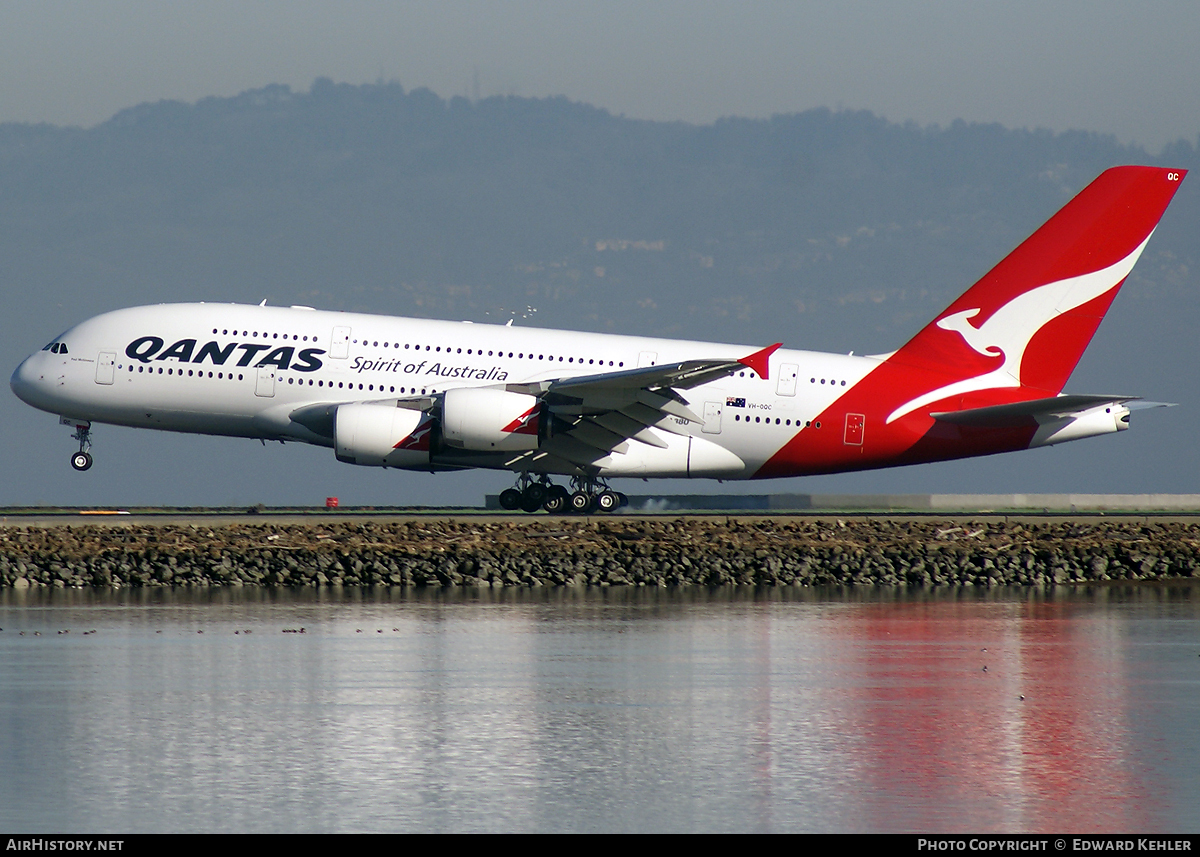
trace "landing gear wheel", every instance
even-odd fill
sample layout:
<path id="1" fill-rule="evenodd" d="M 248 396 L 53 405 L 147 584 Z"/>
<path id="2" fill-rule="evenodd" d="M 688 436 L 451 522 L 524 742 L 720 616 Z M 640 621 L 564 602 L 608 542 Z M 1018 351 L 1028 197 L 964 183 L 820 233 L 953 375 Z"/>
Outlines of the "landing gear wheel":
<path id="1" fill-rule="evenodd" d="M 566 511 L 569 501 L 569 496 L 567 490 L 560 486 L 552 486 L 547 493 L 547 497 L 543 504 L 543 508 L 549 513 L 556 514 Z"/>
<path id="2" fill-rule="evenodd" d="M 579 513 L 584 513 L 590 508 L 592 500 L 592 496 L 583 490 L 574 492 L 570 497 L 570 506 L 572 511 Z"/>
<path id="3" fill-rule="evenodd" d="M 65 417 L 60 417 L 60 424 L 72 425 L 76 431 L 71 435 L 73 439 L 79 442 L 78 452 L 74 453 L 71 458 L 71 466 L 77 471 L 87 471 L 92 465 L 93 461 L 92 457 L 88 451 L 91 445 L 90 434 L 90 422 L 71 420 Z"/>
<path id="4" fill-rule="evenodd" d="M 619 500 L 619 507 L 623 508 L 629 505 L 629 499 L 627 495 L 621 492 L 616 492 L 617 496 Z"/>
<path id="5" fill-rule="evenodd" d="M 596 501 L 597 509 L 602 512 L 611 512 L 618 508 L 620 504 L 620 499 L 616 493 L 608 490 L 606 490 L 596 495 Z"/>
<path id="6" fill-rule="evenodd" d="M 539 511 L 542 507 L 542 503 L 531 500 L 527 495 L 521 499 L 521 509 L 527 513 L 533 513 Z"/>
<path id="7" fill-rule="evenodd" d="M 499 501 L 502 508 L 508 511 L 514 511 L 521 508 L 522 500 L 522 494 L 514 488 L 510 488 L 502 491 L 499 496 Z"/>
<path id="8" fill-rule="evenodd" d="M 522 490 L 522 496 L 526 506 L 531 505 L 536 509 L 540 508 L 547 498 L 547 487 L 541 483 L 531 482 Z"/>

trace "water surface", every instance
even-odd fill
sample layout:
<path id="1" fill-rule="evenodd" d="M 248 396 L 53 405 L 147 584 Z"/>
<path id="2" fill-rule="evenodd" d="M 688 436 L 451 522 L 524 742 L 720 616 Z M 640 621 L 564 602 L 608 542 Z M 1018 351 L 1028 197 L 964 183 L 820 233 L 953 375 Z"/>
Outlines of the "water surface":
<path id="1" fill-rule="evenodd" d="M 5 592 L 0 600 L 0 829 L 31 832 L 250 831 L 907 831 L 1200 832 L 1200 611 L 1194 589 L 1178 585 L 1104 587 L 1046 596 L 1019 590 L 904 594 L 890 590 L 568 590 L 375 591 Z"/>

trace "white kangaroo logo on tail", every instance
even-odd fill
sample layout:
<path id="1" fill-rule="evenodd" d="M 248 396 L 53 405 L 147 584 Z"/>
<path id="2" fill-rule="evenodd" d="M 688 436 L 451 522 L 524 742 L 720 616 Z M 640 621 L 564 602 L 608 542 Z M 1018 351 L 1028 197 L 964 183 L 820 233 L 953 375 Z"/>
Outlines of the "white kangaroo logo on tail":
<path id="1" fill-rule="evenodd" d="M 1004 358 L 1002 364 L 994 370 L 932 390 L 905 403 L 890 414 L 885 422 L 890 423 L 925 405 L 952 396 L 984 390 L 1020 386 L 1020 366 L 1029 343 L 1037 332 L 1055 317 L 1083 305 L 1115 287 L 1126 278 L 1149 241 L 1150 235 L 1128 255 L 1104 269 L 1039 286 L 1017 296 L 1000 308 L 978 328 L 968 322 L 982 311 L 979 307 L 953 313 L 938 320 L 937 327 L 960 334 L 966 344 L 981 355 Z"/>

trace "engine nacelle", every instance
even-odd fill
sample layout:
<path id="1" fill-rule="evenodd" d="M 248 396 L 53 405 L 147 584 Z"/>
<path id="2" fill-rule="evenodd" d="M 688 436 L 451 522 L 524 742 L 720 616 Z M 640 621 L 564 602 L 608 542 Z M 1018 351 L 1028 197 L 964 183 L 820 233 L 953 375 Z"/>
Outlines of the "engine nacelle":
<path id="1" fill-rule="evenodd" d="M 1068 441 L 1126 430 L 1129 428 L 1130 409 L 1121 404 L 1113 402 L 1090 409 L 1079 414 L 1048 421 L 1039 425 L 1033 440 L 1029 443 L 1030 448 L 1051 445 Z"/>
<path id="2" fill-rule="evenodd" d="M 334 435 L 336 456 L 339 461 L 360 465 L 420 469 L 429 468 L 435 421 L 427 414 L 421 411 L 379 404 L 345 404 L 338 407 L 335 416 Z"/>
<path id="3" fill-rule="evenodd" d="M 451 388 L 443 394 L 442 441 L 450 447 L 475 451 L 522 451 L 536 449 L 539 444 L 539 429 L 542 416 L 542 407 L 536 396 L 512 392 L 499 388 L 468 388 Z"/>

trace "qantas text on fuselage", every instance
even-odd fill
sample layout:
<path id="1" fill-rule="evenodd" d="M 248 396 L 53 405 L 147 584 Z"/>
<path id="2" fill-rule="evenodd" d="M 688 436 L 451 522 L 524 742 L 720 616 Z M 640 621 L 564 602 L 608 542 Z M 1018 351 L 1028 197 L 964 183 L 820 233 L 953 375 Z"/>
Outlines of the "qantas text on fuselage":
<path id="1" fill-rule="evenodd" d="M 272 366 L 282 370 L 292 369 L 301 372 L 311 372 L 322 368 L 319 356 L 325 353 L 323 349 L 311 348 L 297 349 L 293 346 L 273 347 L 269 344 L 209 341 L 198 347 L 196 338 L 180 339 L 164 349 L 165 340 L 157 336 L 142 336 L 129 343 L 124 352 L 128 358 L 146 364 L 156 361 L 166 361 L 223 366 L 233 360 L 232 364 L 241 367 L 253 366 L 257 367 Z"/>
<path id="2" fill-rule="evenodd" d="M 322 368 L 321 356 L 326 352 L 319 348 L 273 347 L 269 344 L 208 341 L 201 344 L 194 338 L 181 339 L 166 347 L 163 337 L 150 335 L 139 337 L 128 344 L 123 351 L 128 358 L 146 364 L 156 361 L 172 361 L 176 363 L 210 364 L 215 366 L 260 367 L 268 366 L 300 372 L 314 372 Z M 415 362 L 383 356 L 356 356 L 350 363 L 350 371 L 415 375 L 427 374 L 445 378 L 460 378 L 479 381 L 506 381 L 508 373 L 498 366 L 457 365 L 449 362 L 423 360 Z"/>
<path id="3" fill-rule="evenodd" d="M 26 359 L 11 376 L 16 395 L 76 429 L 75 468 L 89 469 L 93 423 L 329 445 L 347 463 L 418 470 L 501 469 L 515 473 L 516 485 L 501 496 L 505 507 L 559 511 L 616 508 L 622 497 L 606 485 L 611 477 L 771 478 L 884 467 L 1019 450 L 1127 429 L 1133 396 L 1064 394 L 1063 387 L 1184 177 L 1184 171 L 1120 166 L 1105 172 L 901 348 L 886 355 L 858 356 L 747 346 L 315 311 L 311 308 L 197 304 L 140 307 L 109 312 L 75 326 Z"/>

